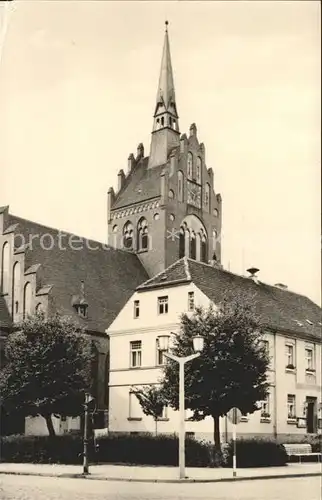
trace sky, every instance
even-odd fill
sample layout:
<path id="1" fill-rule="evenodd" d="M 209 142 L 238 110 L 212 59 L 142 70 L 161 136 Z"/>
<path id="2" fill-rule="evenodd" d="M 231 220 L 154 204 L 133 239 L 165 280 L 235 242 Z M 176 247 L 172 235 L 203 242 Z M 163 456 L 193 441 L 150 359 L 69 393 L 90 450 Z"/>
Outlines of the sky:
<path id="1" fill-rule="evenodd" d="M 308 296 L 317 303 L 321 304 L 320 112 L 320 4 L 316 1 L 259 1 L 201 2 L 179 1 L 157 2 L 74 0 L 17 0 L 11 3 L 0 66 L 0 205 L 8 205 L 15 215 L 82 236 L 103 241 L 107 240 L 107 189 L 117 185 L 117 173 L 122 167 L 126 172 L 128 155 L 142 142 L 148 155 L 163 43 L 165 19 L 169 20 L 169 34 L 181 133 L 188 133 L 191 123 L 196 123 L 199 141 L 205 143 L 207 167 L 213 167 L 215 191 L 222 193 L 223 205 L 222 261 L 226 269 L 243 275 L 248 267 L 259 267 L 258 279 L 268 283 L 284 283 L 292 290 Z M 4 18 L 3 3 L 0 7 L 0 23 Z"/>

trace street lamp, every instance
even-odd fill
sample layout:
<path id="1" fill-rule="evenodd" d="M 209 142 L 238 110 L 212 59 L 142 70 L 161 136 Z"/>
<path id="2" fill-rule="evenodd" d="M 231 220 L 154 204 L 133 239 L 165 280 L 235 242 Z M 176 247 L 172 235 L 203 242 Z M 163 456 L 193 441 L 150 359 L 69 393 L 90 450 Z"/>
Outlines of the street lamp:
<path id="1" fill-rule="evenodd" d="M 162 335 L 158 337 L 159 344 L 159 348 L 165 356 L 179 363 L 179 419 L 180 423 L 179 432 L 179 479 L 185 479 L 185 403 L 184 367 L 186 363 L 200 356 L 204 343 L 204 338 L 199 334 L 193 337 L 193 346 L 195 353 L 189 356 L 183 357 L 174 356 L 174 355 L 166 352 L 169 346 L 169 335 Z"/>

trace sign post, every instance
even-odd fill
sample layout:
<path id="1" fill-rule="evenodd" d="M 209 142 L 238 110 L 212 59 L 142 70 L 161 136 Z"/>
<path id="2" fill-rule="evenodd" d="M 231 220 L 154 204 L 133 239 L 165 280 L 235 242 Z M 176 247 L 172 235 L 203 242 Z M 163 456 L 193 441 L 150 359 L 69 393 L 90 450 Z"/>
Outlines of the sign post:
<path id="1" fill-rule="evenodd" d="M 89 412 L 89 407 L 91 402 L 94 402 L 94 398 L 88 393 L 85 394 L 84 416 L 84 428 L 83 449 L 83 474 L 85 475 L 89 474 L 88 455 L 88 440 Z"/>
<path id="2" fill-rule="evenodd" d="M 237 477 L 237 471 L 236 450 L 236 429 L 237 425 L 241 420 L 242 414 L 238 407 L 234 407 L 229 410 L 227 416 L 229 420 L 232 424 L 233 430 L 233 477 Z"/>

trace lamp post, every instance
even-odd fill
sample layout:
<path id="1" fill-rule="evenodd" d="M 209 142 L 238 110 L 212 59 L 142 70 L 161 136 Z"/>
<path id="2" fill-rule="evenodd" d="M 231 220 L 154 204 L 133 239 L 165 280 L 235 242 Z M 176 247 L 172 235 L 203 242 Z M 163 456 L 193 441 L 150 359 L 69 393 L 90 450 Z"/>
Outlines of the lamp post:
<path id="1" fill-rule="evenodd" d="M 165 356 L 179 363 L 179 439 L 179 479 L 185 479 L 185 395 L 184 372 L 184 367 L 186 363 L 200 356 L 204 343 L 204 338 L 199 335 L 193 336 L 193 346 L 195 353 L 189 356 L 182 357 L 176 356 L 167 352 L 169 344 L 170 335 L 163 335 L 158 337 L 159 343 L 159 348 Z"/>

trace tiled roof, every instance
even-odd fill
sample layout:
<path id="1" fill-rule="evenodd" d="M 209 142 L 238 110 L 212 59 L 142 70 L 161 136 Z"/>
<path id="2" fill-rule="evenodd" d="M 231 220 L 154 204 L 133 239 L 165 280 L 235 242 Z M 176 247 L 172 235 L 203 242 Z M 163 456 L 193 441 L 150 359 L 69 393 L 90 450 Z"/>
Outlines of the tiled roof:
<path id="1" fill-rule="evenodd" d="M 89 330 L 104 333 L 139 284 L 147 280 L 148 276 L 137 256 L 126 251 L 113 249 L 105 244 L 82 238 L 17 217 L 9 214 L 6 223 L 7 227 L 18 224 L 15 233 L 15 243 L 18 248 L 24 243 L 31 243 L 25 252 L 25 271 L 37 271 L 37 284 L 39 291 L 44 291 L 44 287 L 52 286 L 49 296 L 53 309 L 67 315 L 72 316 Z M 80 293 L 82 279 L 84 282 L 86 300 L 89 304 L 88 309 L 88 320 L 80 318 L 72 306 L 72 297 Z M 72 246 L 68 244 L 70 236 L 74 237 Z M 41 246 L 53 247 L 47 250 Z M 39 244 L 41 237 L 43 245 Z M 59 241 L 59 235 L 63 235 Z M 39 263 L 41 267 L 37 270 Z"/>
<path id="2" fill-rule="evenodd" d="M 112 206 L 112 210 L 120 208 L 136 203 L 159 197 L 161 192 L 161 187 L 160 176 L 162 171 L 165 166 L 163 165 L 148 169 L 147 167 L 149 158 L 147 157 L 140 160 L 126 179 L 124 187 L 116 196 L 116 200 Z"/>
<path id="3" fill-rule="evenodd" d="M 154 287 L 168 286 L 183 282 L 193 282 L 213 303 L 219 303 L 226 292 L 238 291 L 252 296 L 258 314 L 261 319 L 263 325 L 277 330 L 296 333 L 321 339 L 321 308 L 305 296 L 257 281 L 257 283 L 252 279 L 234 274 L 223 269 L 189 259 L 183 258 L 137 288 L 142 291 Z"/>

